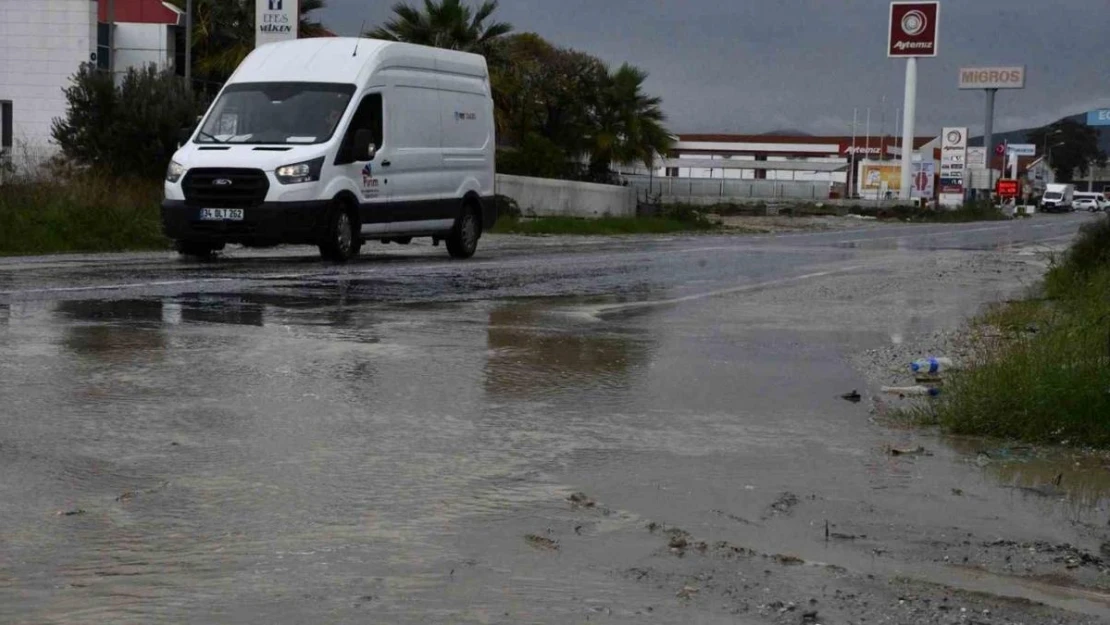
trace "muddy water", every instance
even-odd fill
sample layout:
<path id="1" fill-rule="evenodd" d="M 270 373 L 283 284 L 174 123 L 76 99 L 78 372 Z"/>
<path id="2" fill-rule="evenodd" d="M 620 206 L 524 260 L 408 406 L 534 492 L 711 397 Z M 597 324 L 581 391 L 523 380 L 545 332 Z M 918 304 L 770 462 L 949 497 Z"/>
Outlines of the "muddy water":
<path id="1" fill-rule="evenodd" d="M 838 395 L 869 384 L 846 363 L 846 353 L 945 325 L 1021 285 L 1021 271 L 955 280 L 930 276 L 975 260 L 956 252 L 932 260 L 842 251 L 835 240 L 817 249 L 719 251 L 723 243 L 695 241 L 665 261 L 640 249 L 593 258 L 578 255 L 465 270 L 400 263 L 395 272 L 361 276 L 268 277 L 262 285 L 230 264 L 199 272 L 202 279 L 225 273 L 233 286 L 113 291 L 110 295 L 9 299 L 0 310 L 0 623 L 398 622 L 676 622 L 735 622 L 738 616 L 715 605 L 678 601 L 672 584 L 642 584 L 624 573 L 635 567 L 675 567 L 658 556 L 658 540 L 643 529 L 650 521 L 681 527 L 704 540 L 720 540 L 890 579 L 908 577 L 1043 601 L 1084 614 L 1100 615 L 1100 595 L 1057 594 L 1006 578 L 1053 573 L 1040 559 L 1011 571 L 991 541 L 1071 543 L 1096 554 L 1108 516 L 1099 463 L 1090 457 L 1012 456 L 984 444 L 889 428 L 871 421 L 867 405 L 843 402 Z M 578 490 L 602 503 L 586 516 L 566 502 Z M 892 458 L 886 449 L 921 444 L 931 456 Z M 1059 493 L 1022 490 L 1047 483 L 1070 461 Z M 1087 567 L 1078 581 L 1097 590 L 1100 573 Z M 786 586 L 796 593 L 812 591 L 802 574 Z M 825 522 L 852 540 L 826 541 Z M 969 576 L 955 566 L 978 565 Z"/>

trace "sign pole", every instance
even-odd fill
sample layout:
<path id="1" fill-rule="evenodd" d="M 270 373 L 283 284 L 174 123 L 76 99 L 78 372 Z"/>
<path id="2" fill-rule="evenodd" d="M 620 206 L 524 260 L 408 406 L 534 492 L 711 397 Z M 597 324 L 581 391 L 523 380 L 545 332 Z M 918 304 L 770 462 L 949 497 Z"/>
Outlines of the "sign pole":
<path id="1" fill-rule="evenodd" d="M 187 0 L 186 6 L 185 27 L 185 60 L 184 73 L 187 89 L 192 90 L 192 56 L 193 20 L 194 16 L 193 9 L 194 0 Z"/>
<path id="2" fill-rule="evenodd" d="M 986 112 L 984 128 L 984 146 L 987 151 L 988 195 L 994 187 L 993 168 L 993 156 L 994 152 L 993 139 L 993 128 L 995 104 L 995 97 L 998 89 L 989 88 L 985 89 L 986 99 Z"/>
<path id="3" fill-rule="evenodd" d="M 903 129 L 901 163 L 902 163 L 900 196 L 901 200 L 909 200 L 912 196 L 911 180 L 912 170 L 912 155 L 914 146 L 916 97 L 917 85 L 917 57 L 908 57 L 906 71 L 905 100 L 903 109 Z"/>

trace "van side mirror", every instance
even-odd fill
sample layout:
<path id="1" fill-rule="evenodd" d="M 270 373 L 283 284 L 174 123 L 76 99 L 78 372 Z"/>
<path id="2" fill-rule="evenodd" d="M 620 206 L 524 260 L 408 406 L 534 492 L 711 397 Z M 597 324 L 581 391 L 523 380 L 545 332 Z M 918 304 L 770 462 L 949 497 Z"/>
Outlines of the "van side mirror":
<path id="1" fill-rule="evenodd" d="M 368 129 L 360 129 L 355 132 L 353 151 L 353 156 L 355 161 L 364 162 L 373 160 L 376 151 L 376 147 L 372 131 Z"/>

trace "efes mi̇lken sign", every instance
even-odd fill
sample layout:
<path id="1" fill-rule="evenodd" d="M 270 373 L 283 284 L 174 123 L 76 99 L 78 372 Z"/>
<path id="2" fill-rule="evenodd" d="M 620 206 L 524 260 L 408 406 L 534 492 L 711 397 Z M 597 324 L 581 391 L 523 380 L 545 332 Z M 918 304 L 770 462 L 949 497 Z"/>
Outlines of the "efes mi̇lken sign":
<path id="1" fill-rule="evenodd" d="M 256 47 L 270 43 L 297 39 L 299 18 L 299 0 L 256 0 Z"/>
<path id="2" fill-rule="evenodd" d="M 888 57 L 937 57 L 940 6 L 938 2 L 892 2 L 890 12 L 890 21 L 888 27 Z"/>

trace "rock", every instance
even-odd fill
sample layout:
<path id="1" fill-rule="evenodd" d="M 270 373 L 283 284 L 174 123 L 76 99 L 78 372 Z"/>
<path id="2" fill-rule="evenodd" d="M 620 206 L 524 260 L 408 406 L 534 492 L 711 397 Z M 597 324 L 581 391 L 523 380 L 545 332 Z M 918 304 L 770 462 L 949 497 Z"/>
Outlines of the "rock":
<path id="1" fill-rule="evenodd" d="M 570 495 L 567 499 L 572 505 L 574 507 L 592 508 L 596 506 L 596 501 L 589 497 L 585 493 L 577 492 Z"/>
<path id="2" fill-rule="evenodd" d="M 558 542 L 549 538 L 533 534 L 525 535 L 526 542 L 533 547 L 541 550 L 552 551 L 557 551 L 559 548 Z"/>

